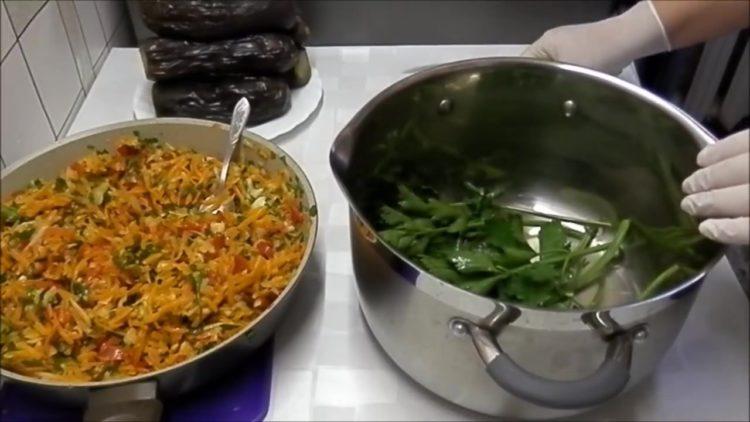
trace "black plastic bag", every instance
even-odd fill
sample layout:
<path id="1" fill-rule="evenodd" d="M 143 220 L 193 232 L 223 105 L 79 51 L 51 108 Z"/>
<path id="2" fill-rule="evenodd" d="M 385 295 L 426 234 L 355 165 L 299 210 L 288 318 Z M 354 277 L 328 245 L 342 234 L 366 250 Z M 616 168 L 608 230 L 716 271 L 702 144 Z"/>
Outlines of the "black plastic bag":
<path id="1" fill-rule="evenodd" d="M 165 37 L 206 41 L 242 37 L 250 34 L 264 32 L 281 32 L 290 31 L 295 27 L 298 12 L 293 1 L 289 0 L 151 0 L 139 2 L 143 19 L 146 26 L 160 36 Z"/>
<path id="2" fill-rule="evenodd" d="M 247 98 L 251 106 L 248 122 L 248 126 L 262 123 L 285 114 L 290 108 L 290 90 L 286 82 L 280 79 L 264 77 L 247 77 L 213 81 L 187 80 L 159 81 L 153 84 L 152 95 L 156 113 L 160 117 L 192 117 L 229 123 L 235 103 L 242 97 Z"/>
<path id="3" fill-rule="evenodd" d="M 253 35 L 237 39 L 208 42 L 201 42 L 163 38 L 153 38 L 145 40 L 141 46 L 141 52 L 147 77 L 152 80 L 161 80 L 191 77 L 219 77 L 231 74 L 254 75 L 281 74 L 295 67 L 300 52 L 293 39 L 289 35 L 268 33 Z"/>

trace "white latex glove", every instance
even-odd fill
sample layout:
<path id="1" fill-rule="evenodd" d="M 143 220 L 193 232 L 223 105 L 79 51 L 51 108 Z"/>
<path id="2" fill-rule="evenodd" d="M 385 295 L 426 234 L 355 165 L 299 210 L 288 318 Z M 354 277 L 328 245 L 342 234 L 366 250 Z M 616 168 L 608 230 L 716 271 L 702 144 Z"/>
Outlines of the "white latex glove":
<path id="1" fill-rule="evenodd" d="M 681 204 L 682 209 L 691 215 L 708 218 L 699 225 L 699 230 L 704 236 L 719 242 L 733 244 L 748 244 L 750 240 L 750 130 L 743 130 L 703 149 L 697 156 L 697 162 L 700 168 L 683 182 L 683 190 L 688 196 L 684 198 Z"/>
<path id="2" fill-rule="evenodd" d="M 587 67 L 615 75 L 620 73 L 622 69 L 635 59 L 670 50 L 670 44 L 663 27 L 650 1 L 642 1 L 621 15 L 592 23 L 557 27 L 547 31 L 536 41 L 523 52 L 522 56 L 569 63 Z"/>

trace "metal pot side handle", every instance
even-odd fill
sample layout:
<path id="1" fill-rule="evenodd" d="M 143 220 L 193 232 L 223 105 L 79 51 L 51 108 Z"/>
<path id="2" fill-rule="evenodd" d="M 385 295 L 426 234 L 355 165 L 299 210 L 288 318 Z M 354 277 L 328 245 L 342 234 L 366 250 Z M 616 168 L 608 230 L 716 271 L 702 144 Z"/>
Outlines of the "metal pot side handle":
<path id="1" fill-rule="evenodd" d="M 551 380 L 532 373 L 518 365 L 503 351 L 490 331 L 466 320 L 458 319 L 453 323 L 464 324 L 464 329 L 470 334 L 479 355 L 486 365 L 486 369 L 491 378 L 502 388 L 518 397 L 538 405 L 551 408 L 566 409 L 584 408 L 599 404 L 619 394 L 626 386 L 630 378 L 630 367 L 634 334 L 632 330 L 612 335 L 607 341 L 608 345 L 604 361 L 594 374 L 582 379 L 573 381 Z"/>
<path id="2" fill-rule="evenodd" d="M 158 422 L 161 418 L 163 407 L 157 396 L 157 381 L 144 381 L 91 391 L 87 408 L 83 417 L 83 422 Z"/>

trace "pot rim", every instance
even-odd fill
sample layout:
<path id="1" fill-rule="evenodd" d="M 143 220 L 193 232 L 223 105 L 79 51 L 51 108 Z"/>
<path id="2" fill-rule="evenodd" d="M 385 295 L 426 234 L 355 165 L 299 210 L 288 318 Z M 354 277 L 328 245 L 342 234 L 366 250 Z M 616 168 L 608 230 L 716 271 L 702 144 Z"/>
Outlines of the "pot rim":
<path id="1" fill-rule="evenodd" d="M 193 363 L 216 352 L 249 332 L 260 323 L 283 302 L 297 284 L 311 257 L 317 236 L 319 217 L 312 215 L 305 252 L 291 280 L 269 307 L 264 310 L 260 315 L 245 325 L 244 328 L 215 346 L 184 361 L 158 370 L 130 377 L 103 381 L 71 382 L 48 380 L 20 374 L 0 367 L 0 375 L 19 382 L 47 387 L 61 387 L 77 389 L 103 388 L 154 380 L 158 377 Z M 122 122 L 101 126 L 77 133 L 35 153 L 28 154 L 0 173 L 0 181 L 12 172 L 38 157 L 69 143 L 80 142 L 86 138 L 120 129 L 166 124 L 220 128 L 228 133 L 229 124 L 193 118 L 153 118 Z M 276 145 L 248 129 L 244 129 L 242 134 L 243 144 L 258 144 L 285 158 L 286 165 L 300 181 L 311 206 L 318 206 L 310 181 L 297 162 L 286 152 Z"/>
<path id="2" fill-rule="evenodd" d="M 461 297 L 491 303 L 498 303 L 517 308 L 525 313 L 532 312 L 543 314 L 563 314 L 570 315 L 594 312 L 606 312 L 647 307 L 674 297 L 692 288 L 704 278 L 710 269 L 723 257 L 725 248 L 721 248 L 712 259 L 704 265 L 698 273 L 681 282 L 674 287 L 648 299 L 603 308 L 581 309 L 556 309 L 528 306 L 486 297 L 461 289 L 439 278 L 424 270 L 380 238 L 354 201 L 336 169 L 335 158 L 337 149 L 352 136 L 370 113 L 389 98 L 420 83 L 455 72 L 503 66 L 524 65 L 564 71 L 580 75 L 632 95 L 665 113 L 693 135 L 693 139 L 701 149 L 716 142 L 716 138 L 706 129 L 685 112 L 657 95 L 614 76 L 591 69 L 571 64 L 524 57 L 485 57 L 457 61 L 443 64 L 415 73 L 396 82 L 382 91 L 370 100 L 357 112 L 336 137 L 330 150 L 329 159 L 334 176 L 355 215 L 377 239 L 378 243 L 423 275 L 428 275 L 425 279 L 449 289 Z M 424 292 L 444 302 L 445 300 L 422 288 Z"/>

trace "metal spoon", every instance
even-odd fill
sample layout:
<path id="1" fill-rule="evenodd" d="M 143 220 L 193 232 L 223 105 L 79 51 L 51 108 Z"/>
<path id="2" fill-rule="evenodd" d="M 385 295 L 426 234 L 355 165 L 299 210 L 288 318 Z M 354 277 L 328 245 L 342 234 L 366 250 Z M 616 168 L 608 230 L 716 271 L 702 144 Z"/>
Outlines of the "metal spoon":
<path id="1" fill-rule="evenodd" d="M 236 148 L 240 141 L 243 129 L 245 128 L 251 109 L 249 102 L 244 96 L 235 104 L 230 125 L 229 134 L 217 185 L 216 185 L 214 193 L 211 197 L 216 197 L 224 193 L 226 188 L 226 180 L 228 176 L 229 166 Z M 220 206 L 213 211 L 215 213 L 223 212 L 225 209 L 225 204 L 223 201 Z"/>

